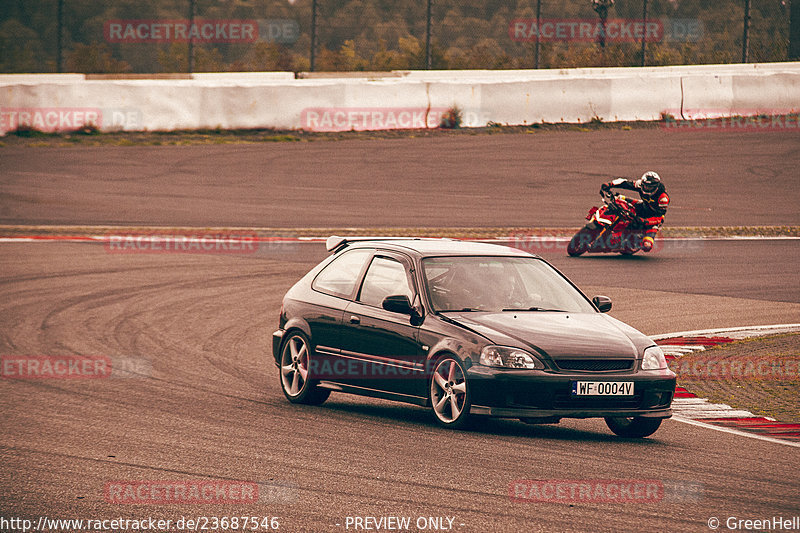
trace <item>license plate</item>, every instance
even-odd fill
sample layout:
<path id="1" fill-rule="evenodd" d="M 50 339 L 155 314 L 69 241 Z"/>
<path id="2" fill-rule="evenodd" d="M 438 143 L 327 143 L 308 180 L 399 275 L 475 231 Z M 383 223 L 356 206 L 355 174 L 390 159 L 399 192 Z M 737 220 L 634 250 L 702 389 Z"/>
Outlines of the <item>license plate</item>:
<path id="1" fill-rule="evenodd" d="M 576 396 L 633 396 L 634 392 L 634 382 L 607 382 L 585 381 L 574 381 L 572 384 L 572 394 Z"/>

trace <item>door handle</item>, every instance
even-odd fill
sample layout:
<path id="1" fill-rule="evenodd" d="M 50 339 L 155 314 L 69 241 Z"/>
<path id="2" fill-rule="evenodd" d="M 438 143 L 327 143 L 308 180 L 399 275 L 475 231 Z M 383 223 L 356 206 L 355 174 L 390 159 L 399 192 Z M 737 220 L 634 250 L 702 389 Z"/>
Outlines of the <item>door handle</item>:
<path id="1" fill-rule="evenodd" d="M 353 315 L 349 318 L 349 322 L 352 324 L 360 324 L 360 317 Z"/>

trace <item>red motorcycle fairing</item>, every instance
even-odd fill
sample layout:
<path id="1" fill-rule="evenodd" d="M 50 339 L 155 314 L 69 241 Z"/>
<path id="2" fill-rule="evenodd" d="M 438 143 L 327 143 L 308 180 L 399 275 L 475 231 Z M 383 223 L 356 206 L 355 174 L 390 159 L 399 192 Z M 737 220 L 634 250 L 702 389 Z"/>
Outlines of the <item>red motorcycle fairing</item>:
<path id="1" fill-rule="evenodd" d="M 610 194 L 608 199 L 604 197 L 605 204 L 601 207 L 592 207 L 585 218 L 590 221 L 573 237 L 568 246 L 568 254 L 572 256 L 578 256 L 584 253 L 618 253 L 626 255 L 630 255 L 642 250 L 647 228 L 637 216 L 634 206 L 623 197 L 616 195 Z"/>

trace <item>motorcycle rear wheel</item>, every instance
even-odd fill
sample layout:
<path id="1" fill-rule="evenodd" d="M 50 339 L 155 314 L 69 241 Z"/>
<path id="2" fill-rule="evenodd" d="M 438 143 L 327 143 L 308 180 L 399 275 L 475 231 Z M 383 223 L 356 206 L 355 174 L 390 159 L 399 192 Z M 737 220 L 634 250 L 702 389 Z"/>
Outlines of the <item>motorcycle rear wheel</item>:
<path id="1" fill-rule="evenodd" d="M 597 235 L 598 231 L 584 227 L 573 236 L 567 248 L 568 254 L 573 257 L 579 256 L 589 251 Z"/>

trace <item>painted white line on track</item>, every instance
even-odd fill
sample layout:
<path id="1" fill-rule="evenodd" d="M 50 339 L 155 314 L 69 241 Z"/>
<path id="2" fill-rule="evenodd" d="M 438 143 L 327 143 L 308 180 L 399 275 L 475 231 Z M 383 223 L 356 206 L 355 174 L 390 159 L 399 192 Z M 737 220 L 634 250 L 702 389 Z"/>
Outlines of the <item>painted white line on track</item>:
<path id="1" fill-rule="evenodd" d="M 704 405 L 706 409 L 733 409 L 726 404 L 710 404 L 708 399 L 697 397 L 688 397 L 686 398 L 677 398 L 673 400 L 673 407 L 676 402 L 683 408 L 698 408 Z M 773 422 L 776 420 L 769 417 L 756 416 L 751 414 L 751 417 L 758 418 L 763 418 Z"/>
<path id="2" fill-rule="evenodd" d="M 675 415 L 671 420 L 703 428 L 722 432 L 773 443 L 787 445 L 793 447 L 800 448 L 800 442 L 795 442 L 766 436 L 739 430 L 732 428 L 714 425 L 700 421 L 690 419 Z"/>
<path id="3" fill-rule="evenodd" d="M 686 345 L 659 345 L 659 346 L 665 354 L 680 356 L 688 354 L 699 351 L 703 351 L 706 349 L 705 346 L 697 345 L 698 346 Z"/>
<path id="4" fill-rule="evenodd" d="M 673 412 L 677 415 L 693 419 L 716 418 L 761 418 L 746 410 L 736 409 L 726 404 L 716 404 L 710 403 L 708 399 L 697 397 L 692 398 L 677 398 L 673 399 L 672 406 Z"/>
<path id="5" fill-rule="evenodd" d="M 687 398 L 680 398 L 673 400 L 673 405 L 678 399 L 679 401 L 680 399 L 681 403 L 689 404 L 698 404 L 703 403 L 708 401 L 707 399 L 696 397 L 689 397 Z"/>
<path id="6" fill-rule="evenodd" d="M 724 408 L 705 410 L 700 409 L 696 410 L 684 410 L 678 409 L 677 415 L 686 418 L 694 420 L 713 419 L 727 419 L 761 418 L 756 416 L 752 413 L 745 410 L 736 410 L 726 405 Z"/>

